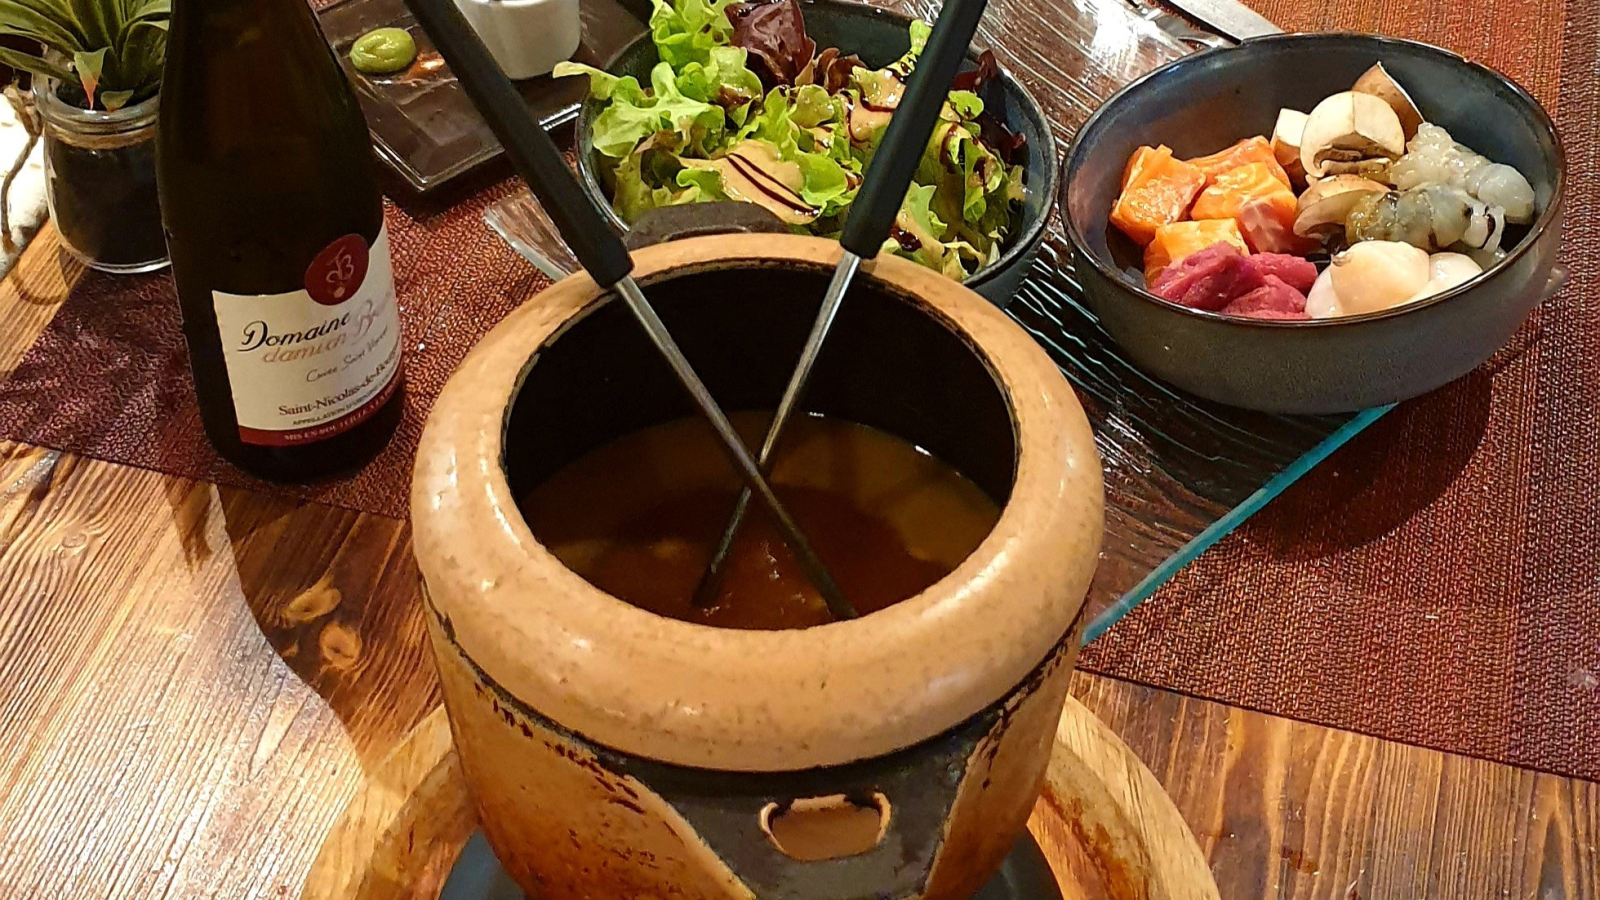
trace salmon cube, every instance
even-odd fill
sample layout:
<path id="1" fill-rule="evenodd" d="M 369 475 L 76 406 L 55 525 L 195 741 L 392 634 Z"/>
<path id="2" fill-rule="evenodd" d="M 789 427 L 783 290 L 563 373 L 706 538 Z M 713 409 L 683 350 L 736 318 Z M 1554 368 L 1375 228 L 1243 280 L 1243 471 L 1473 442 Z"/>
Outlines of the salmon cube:
<path id="1" fill-rule="evenodd" d="M 1292 188 L 1290 177 L 1279 162 L 1269 141 L 1263 137 L 1257 136 L 1242 140 L 1227 149 L 1211 155 L 1189 160 L 1189 164 L 1201 170 L 1207 177 L 1208 185 L 1218 177 L 1236 168 L 1255 163 L 1267 164 L 1273 175 L 1287 187 Z"/>
<path id="2" fill-rule="evenodd" d="M 1302 237 L 1294 232 L 1293 226 L 1297 212 L 1296 196 L 1288 192 L 1273 192 L 1244 201 L 1234 217 L 1244 238 L 1254 252 L 1307 255 L 1321 248 L 1321 242 L 1313 238 Z"/>
<path id="3" fill-rule="evenodd" d="M 1220 242 L 1231 244 L 1242 254 L 1249 254 L 1249 249 L 1234 219 L 1179 222 L 1158 227 L 1152 241 L 1146 248 L 1144 258 L 1147 282 L 1153 283 L 1162 270 L 1168 266 Z"/>
<path id="4" fill-rule="evenodd" d="M 1198 168 L 1176 159 L 1169 147 L 1161 146 L 1156 148 L 1142 147 L 1131 157 L 1123 178 L 1123 189 L 1110 214 L 1110 221 L 1126 235 L 1142 245 L 1149 245 L 1159 227 L 1183 220 L 1205 183 L 1205 176 Z"/>
<path id="5" fill-rule="evenodd" d="M 1285 198 L 1291 206 L 1297 201 L 1293 192 L 1273 174 L 1267 163 L 1256 162 L 1241 166 L 1216 176 L 1194 202 L 1191 212 L 1193 219 L 1235 219 L 1246 202 L 1259 198 L 1273 196 L 1279 198 L 1274 202 L 1283 203 Z"/>

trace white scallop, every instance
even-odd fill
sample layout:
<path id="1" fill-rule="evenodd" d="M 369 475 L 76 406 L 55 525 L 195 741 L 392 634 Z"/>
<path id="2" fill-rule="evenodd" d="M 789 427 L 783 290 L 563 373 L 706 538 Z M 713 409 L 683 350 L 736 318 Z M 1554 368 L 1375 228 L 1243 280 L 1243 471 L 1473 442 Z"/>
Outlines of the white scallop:
<path id="1" fill-rule="evenodd" d="M 1429 258 L 1426 251 L 1406 243 L 1387 241 L 1365 241 L 1354 245 L 1334 259 L 1330 279 L 1343 313 L 1347 315 L 1356 315 L 1388 309 L 1408 301 L 1427 284 L 1431 276 Z"/>
<path id="2" fill-rule="evenodd" d="M 1320 273 L 1307 295 L 1306 312 L 1311 318 L 1333 318 L 1343 314 L 1337 293 L 1333 289 L 1331 276 L 1332 266 Z"/>
<path id="3" fill-rule="evenodd" d="M 1449 252 L 1434 253 L 1429 259 L 1430 277 L 1427 283 L 1406 302 L 1413 302 L 1440 293 L 1472 279 L 1483 271 L 1480 265 L 1470 257 L 1464 254 Z"/>

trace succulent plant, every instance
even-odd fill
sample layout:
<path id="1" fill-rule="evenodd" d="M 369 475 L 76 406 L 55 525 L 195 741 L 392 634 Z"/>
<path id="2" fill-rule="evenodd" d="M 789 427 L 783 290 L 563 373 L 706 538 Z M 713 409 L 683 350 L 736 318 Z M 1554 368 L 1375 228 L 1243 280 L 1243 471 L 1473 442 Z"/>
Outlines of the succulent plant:
<path id="1" fill-rule="evenodd" d="M 166 33 L 171 13 L 171 0 L 0 0 L 0 35 L 15 36 L 38 43 L 43 50 L 38 55 L 0 46 L 0 62 L 35 75 L 53 78 L 63 86 L 63 98 L 89 109 L 102 108 L 111 112 L 154 95 L 159 88 L 166 51 Z"/>

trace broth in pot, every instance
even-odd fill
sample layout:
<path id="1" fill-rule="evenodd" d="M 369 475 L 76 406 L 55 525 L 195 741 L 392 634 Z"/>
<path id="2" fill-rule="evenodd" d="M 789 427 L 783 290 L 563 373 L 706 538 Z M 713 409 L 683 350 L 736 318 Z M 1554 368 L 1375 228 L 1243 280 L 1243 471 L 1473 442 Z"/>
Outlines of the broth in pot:
<path id="1" fill-rule="evenodd" d="M 750 629 L 807 628 L 833 619 L 758 501 L 754 502 L 728 558 L 721 590 L 708 607 L 696 606 L 693 597 L 716 543 L 730 517 L 741 485 L 707 424 L 692 417 L 629 434 L 579 458 L 529 493 L 520 506 L 533 533 L 563 564 L 606 593 L 659 615 L 711 626 Z M 916 595 L 955 569 L 982 541 L 1000 516 L 995 502 L 959 472 L 906 441 L 870 427 L 838 419 L 814 416 L 792 419 L 775 457 L 769 480 L 853 606 L 864 616 Z M 744 412 L 731 416 L 747 446 L 758 446 L 771 413 Z"/>

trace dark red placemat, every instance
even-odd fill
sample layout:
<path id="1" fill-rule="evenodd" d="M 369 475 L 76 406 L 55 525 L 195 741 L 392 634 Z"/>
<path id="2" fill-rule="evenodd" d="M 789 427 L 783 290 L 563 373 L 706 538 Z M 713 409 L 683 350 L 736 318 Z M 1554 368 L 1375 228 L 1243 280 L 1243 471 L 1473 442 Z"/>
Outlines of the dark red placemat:
<path id="1" fill-rule="evenodd" d="M 0 381 L 0 436 L 101 459 L 228 485 L 263 489 L 394 517 L 405 517 L 412 458 L 428 408 L 451 372 L 481 335 L 517 305 L 550 282 L 484 226 L 481 211 L 512 188 L 502 182 L 452 206 L 418 201 L 413 209 L 387 208 L 387 220 L 405 333 L 406 412 L 392 441 L 376 460 L 351 477 L 314 485 L 267 485 L 221 461 L 205 438 L 196 409 L 176 298 L 168 273 L 132 278 L 86 273 L 10 378 Z"/>
<path id="2" fill-rule="evenodd" d="M 1570 288 L 1540 311 L 1495 364 L 1386 416 L 1182 573 L 1086 651 L 1082 663 L 1092 670 L 1289 717 L 1589 779 L 1600 779 L 1600 390 L 1600 310 L 1595 305 L 1598 188 L 1590 175 L 1600 163 L 1600 3 L 1497 0 L 1476 4 L 1401 4 L 1359 0 L 1253 0 L 1253 5 L 1286 28 L 1378 31 L 1439 43 L 1513 75 L 1555 114 L 1566 146 L 1570 173 L 1565 259 L 1574 269 Z"/>

